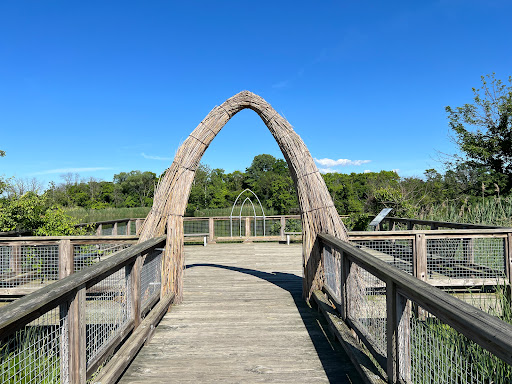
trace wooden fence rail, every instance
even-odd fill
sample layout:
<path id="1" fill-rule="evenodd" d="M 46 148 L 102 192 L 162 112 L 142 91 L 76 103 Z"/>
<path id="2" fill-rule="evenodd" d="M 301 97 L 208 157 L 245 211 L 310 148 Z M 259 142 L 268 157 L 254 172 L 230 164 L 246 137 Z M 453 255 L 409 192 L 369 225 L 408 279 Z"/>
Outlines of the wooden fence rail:
<path id="1" fill-rule="evenodd" d="M 486 313 L 396 268 L 349 243 L 341 241 L 328 234 L 320 234 L 318 238 L 322 246 L 326 278 L 325 291 L 336 306 L 342 319 L 354 330 L 360 339 L 387 373 L 390 383 L 411 382 L 413 376 L 422 375 L 427 378 L 421 382 L 441 382 L 426 375 L 445 370 L 453 382 L 480 382 L 488 377 L 478 376 L 476 364 L 462 359 L 460 363 L 471 365 L 467 370 L 463 366 L 443 367 L 442 358 L 436 360 L 432 356 L 442 356 L 447 352 L 442 350 L 435 351 L 444 344 L 439 340 L 424 349 L 422 343 L 427 344 L 428 339 L 423 336 L 413 335 L 417 330 L 412 328 L 439 322 L 441 330 L 450 327 L 507 364 L 512 366 L 512 325 Z M 371 308 L 365 308 L 373 313 L 362 311 L 363 303 L 371 295 Z M 420 367 L 421 373 L 414 364 L 433 364 L 432 371 Z M 419 353 L 429 354 L 429 358 L 424 359 L 416 358 Z M 465 375 L 470 379 L 462 379 L 457 375 Z M 453 341 L 449 340 L 446 344 L 450 346 Z"/>
<path id="2" fill-rule="evenodd" d="M 146 337 L 165 312 L 172 301 L 172 295 L 160 297 L 160 284 L 161 278 L 160 259 L 166 239 L 164 235 L 117 252 L 107 259 L 74 273 L 72 239 L 59 240 L 61 267 L 59 273 L 61 279 L 0 308 L 0 338 L 2 345 L 0 364 L 0 382 L 25 375 L 25 382 L 54 382 L 85 383 L 126 338 L 130 333 L 149 319 L 153 322 L 150 327 L 144 323 Z M 144 317 L 159 300 L 160 304 L 154 307 L 158 314 Z M 23 342 L 30 337 L 30 343 Z M 113 369 L 117 372 L 123 369 Z"/>
<path id="3" fill-rule="evenodd" d="M 452 287 L 489 286 L 512 283 L 512 228 L 494 228 L 492 229 L 453 229 L 393 231 L 377 231 L 369 232 L 359 231 L 349 232 L 350 241 L 376 256 L 424 281 L 436 286 Z"/>

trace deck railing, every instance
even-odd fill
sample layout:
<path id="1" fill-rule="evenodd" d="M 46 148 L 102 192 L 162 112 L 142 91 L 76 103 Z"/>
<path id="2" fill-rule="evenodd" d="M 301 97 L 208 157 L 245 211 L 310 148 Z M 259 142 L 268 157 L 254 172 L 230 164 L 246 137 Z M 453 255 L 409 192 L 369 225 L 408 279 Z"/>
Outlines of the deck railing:
<path id="1" fill-rule="evenodd" d="M 512 261 L 512 228 L 496 228 L 492 229 L 473 229 L 437 230 L 349 232 L 350 239 L 354 244 L 393 265 L 401 270 L 433 285 L 446 287 L 467 286 L 483 286 L 512 283 L 511 269 Z"/>
<path id="2" fill-rule="evenodd" d="M 455 382 L 460 383 L 510 383 L 512 371 L 512 326 L 428 284 L 349 243 L 341 241 L 330 235 L 321 234 L 318 238 L 323 248 L 323 261 L 325 277 L 325 291 L 337 308 L 340 316 L 352 329 L 387 375 L 390 382 L 421 383 Z"/>
<path id="3" fill-rule="evenodd" d="M 397 229 L 413 230 L 415 229 L 427 229 L 436 230 L 440 228 L 451 229 L 489 229 L 498 228 L 500 227 L 478 224 L 462 223 L 427 220 L 416 219 L 408 218 L 386 217 L 376 229 L 383 229 L 383 224 L 387 224 L 387 230 L 393 231 Z"/>
<path id="4" fill-rule="evenodd" d="M 109 358 L 130 333 L 135 334 L 139 328 L 148 334 L 152 327 L 139 327 L 146 321 L 156 322 L 164 313 L 172 299 L 172 295 L 160 298 L 162 250 L 165 245 L 165 237 L 158 237 L 116 252 L 98 263 L 77 271 L 76 257 L 73 257 L 73 248 L 82 244 L 72 243 L 71 239 L 59 240 L 60 258 L 58 273 L 59 280 L 0 308 L 0 382 L 47 383 L 86 383 Z M 139 339 L 138 349 L 145 339 Z"/>
<path id="5" fill-rule="evenodd" d="M 217 241 L 223 241 L 237 239 L 249 239 L 285 241 L 288 235 L 293 236 L 300 237 L 301 229 L 301 219 L 300 215 L 282 215 L 278 216 L 271 216 L 259 217 L 250 216 L 234 217 L 225 216 L 213 217 L 184 217 L 184 230 L 186 238 L 206 238 L 207 242 L 213 243 Z M 89 226 L 95 230 L 96 235 L 107 235 L 112 236 L 138 234 L 144 219 L 138 218 L 128 218 L 124 219 L 78 224 L 77 227 Z M 265 219 L 265 225 L 262 224 Z"/>
<path id="6" fill-rule="evenodd" d="M 40 237 L 24 237 L 0 238 L 0 296 L 19 296 L 32 292 L 56 281 L 66 275 L 64 272 L 68 261 L 63 255 L 73 255 L 73 271 L 76 272 L 107 258 L 115 252 L 129 247 L 137 242 L 138 236 L 74 236 L 66 237 L 62 236 Z"/>

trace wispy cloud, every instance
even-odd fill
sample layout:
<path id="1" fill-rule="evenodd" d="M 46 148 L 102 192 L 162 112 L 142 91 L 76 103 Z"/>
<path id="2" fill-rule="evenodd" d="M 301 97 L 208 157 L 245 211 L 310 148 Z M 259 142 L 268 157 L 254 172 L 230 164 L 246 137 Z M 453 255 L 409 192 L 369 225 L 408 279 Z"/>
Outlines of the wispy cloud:
<path id="1" fill-rule="evenodd" d="M 92 172 L 106 170 L 111 170 L 114 168 L 106 167 L 78 167 L 76 168 L 63 168 L 47 170 L 34 173 L 32 174 L 35 175 L 58 174 L 73 173 L 88 172 Z"/>
<path id="2" fill-rule="evenodd" d="M 172 161 L 173 159 L 169 157 L 163 157 L 159 156 L 147 155 L 143 152 L 142 154 L 141 152 L 141 156 L 145 158 L 146 159 L 156 160 L 163 161 Z"/>
<path id="3" fill-rule="evenodd" d="M 340 159 L 336 160 L 327 158 L 320 159 L 314 158 L 315 162 L 325 167 L 332 168 L 330 167 L 341 166 L 358 166 L 371 162 L 371 160 L 358 160 Z"/>

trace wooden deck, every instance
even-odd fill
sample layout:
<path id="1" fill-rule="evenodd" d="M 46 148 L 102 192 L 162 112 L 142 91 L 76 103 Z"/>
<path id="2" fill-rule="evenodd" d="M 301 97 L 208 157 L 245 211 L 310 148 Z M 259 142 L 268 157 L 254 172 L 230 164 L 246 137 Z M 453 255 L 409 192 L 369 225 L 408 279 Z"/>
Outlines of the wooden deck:
<path id="1" fill-rule="evenodd" d="M 186 247 L 186 263 L 184 304 L 173 307 L 160 323 L 150 343 L 141 350 L 122 378 L 119 383 L 203 383 L 207 382 L 238 383 L 259 383 L 263 382 L 282 383 L 360 383 L 361 380 L 340 345 L 327 338 L 322 317 L 316 311 L 309 308 L 301 296 L 302 283 L 301 274 L 301 245 L 288 245 L 273 243 L 252 243 L 248 244 L 221 244 Z"/>

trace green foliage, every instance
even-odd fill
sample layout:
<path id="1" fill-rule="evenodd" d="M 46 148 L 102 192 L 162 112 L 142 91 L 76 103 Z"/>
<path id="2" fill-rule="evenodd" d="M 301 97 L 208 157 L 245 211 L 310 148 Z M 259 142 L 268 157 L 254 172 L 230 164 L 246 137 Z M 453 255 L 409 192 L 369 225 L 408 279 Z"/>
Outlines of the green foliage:
<path id="1" fill-rule="evenodd" d="M 15 231 L 31 231 L 36 235 L 46 236 L 57 235 L 66 235 L 83 234 L 86 229 L 78 229 L 73 226 L 78 222 L 70 217 L 66 215 L 62 209 L 48 204 L 48 199 L 44 196 L 39 196 L 33 192 L 29 192 L 18 198 L 4 199 L 0 201 L 0 232 Z"/>
<path id="2" fill-rule="evenodd" d="M 474 98 L 474 103 L 454 108 L 446 107 L 450 126 L 455 135 L 455 139 L 465 158 L 457 158 L 457 163 L 466 162 L 470 167 L 478 169 L 482 172 L 488 173 L 490 183 L 502 184 L 505 192 L 510 192 L 512 185 L 512 76 L 508 80 L 508 86 L 498 79 L 493 74 L 482 77 L 482 86 L 478 89 L 473 88 Z"/>
<path id="3" fill-rule="evenodd" d="M 15 384 L 34 383 L 51 384 L 60 382 L 60 359 L 53 353 L 56 351 L 46 350 L 40 346 L 49 346 L 55 344 L 50 341 L 44 341 L 51 337 L 35 327 L 16 332 L 16 341 L 11 345 L 5 344 L 0 347 L 0 381 L 3 383 Z"/>

